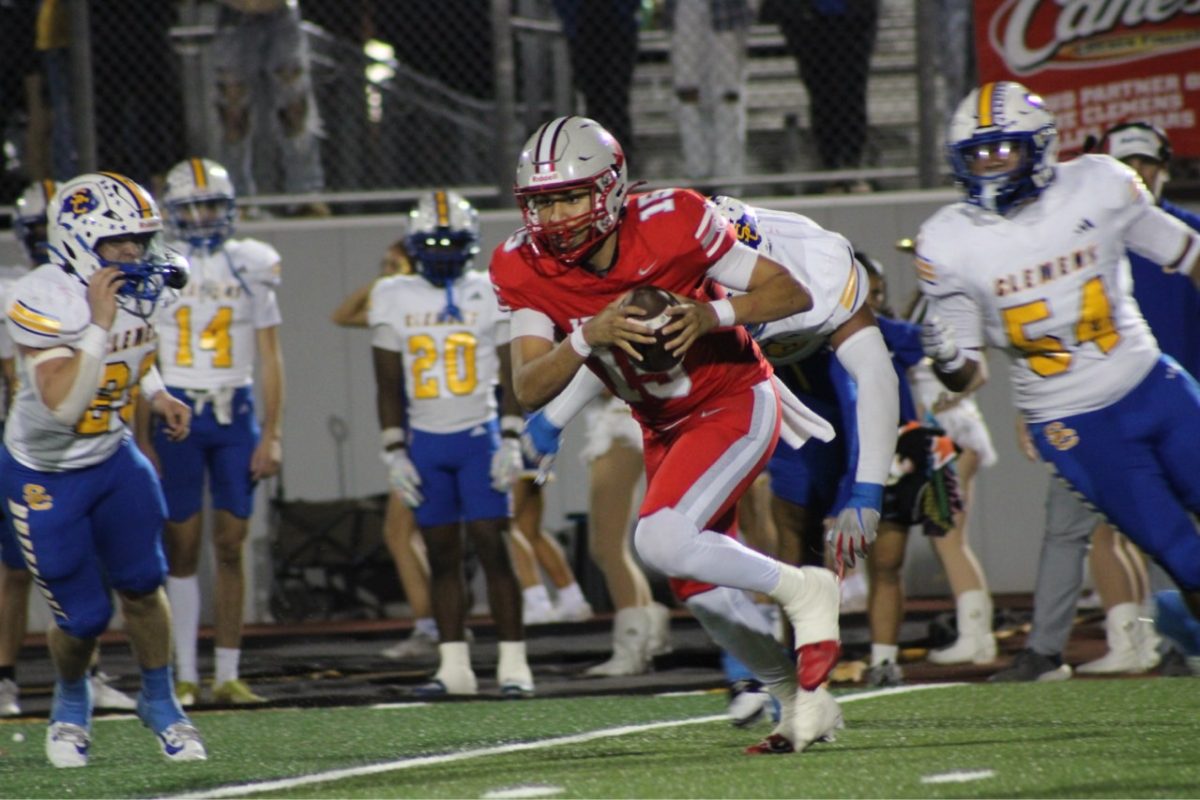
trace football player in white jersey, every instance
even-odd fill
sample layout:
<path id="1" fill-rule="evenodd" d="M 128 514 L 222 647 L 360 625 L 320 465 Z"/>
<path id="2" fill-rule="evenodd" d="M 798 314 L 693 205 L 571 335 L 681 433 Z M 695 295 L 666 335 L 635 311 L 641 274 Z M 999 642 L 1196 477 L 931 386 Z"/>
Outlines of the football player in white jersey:
<path id="1" fill-rule="evenodd" d="M 57 675 L 46 745 L 48 759 L 57 767 L 82 767 L 88 762 L 92 701 L 86 670 L 113 612 L 110 588 L 118 596 L 142 678 L 137 715 L 157 735 L 164 755 L 173 761 L 203 760 L 207 754 L 197 731 L 176 702 L 170 666 L 170 614 L 162 588 L 166 570 L 161 537 L 166 504 L 152 466 L 134 445 L 129 427 L 139 395 L 165 420 L 172 437 L 187 436 L 191 411 L 167 392 L 154 363 L 158 340 L 150 316 L 166 286 L 179 287 L 186 279 L 186 263 L 163 246 L 162 221 L 153 199 L 141 186 L 116 173 L 84 174 L 60 186 L 48 212 L 49 261 L 18 281 L 8 297 L 7 327 L 18 348 L 19 389 L 6 427 L 0 477 L 8 518 L 35 581 L 55 616 L 47 639 Z"/>
<path id="2" fill-rule="evenodd" d="M 417 690 L 426 696 L 476 694 L 477 686 L 465 638 L 466 593 L 463 576 L 464 547 L 459 525 L 465 525 L 486 576 L 489 602 L 499 637 L 498 685 L 503 696 L 522 697 L 533 694 L 533 678 L 527 662 L 522 624 L 521 591 L 513 571 L 504 533 L 509 524 L 511 487 L 523 468 L 518 437 L 523 423 L 508 381 L 508 318 L 500 310 L 487 274 L 467 269 L 478 251 L 478 221 L 475 209 L 455 192 L 435 191 L 423 196 L 410 214 L 408 249 L 418 273 L 379 280 L 371 291 L 369 314 L 383 451 L 391 485 L 413 509 L 425 542 L 431 571 L 431 593 L 439 634 L 439 668 L 431 683 Z M 504 419 L 497 418 L 496 385 L 505 375 Z"/>
<path id="3" fill-rule="evenodd" d="M 10 526 L 0 525 L 0 717 L 20 714 L 19 690 L 16 680 L 16 662 L 27 628 L 28 595 L 33 583 Z M 58 186 L 50 179 L 29 184 L 17 199 L 13 233 L 26 252 L 27 264 L 0 268 L 0 308 L 7 308 L 7 297 L 16 281 L 47 260 L 47 208 Z M 110 684 L 111 679 L 94 664 L 89 671 L 94 708 L 134 711 L 137 702 Z M 3 377 L 3 407 L 6 417 L 17 389 L 15 345 L 5 326 L 0 324 L 0 371 Z M 4 429 L 0 417 L 0 432 Z"/>
<path id="4" fill-rule="evenodd" d="M 1193 446 L 1200 438 L 1200 385 L 1172 359 L 1162 354 L 1134 300 L 1127 249 L 1200 282 L 1200 235 L 1159 208 L 1135 171 L 1106 155 L 1088 155 L 1056 164 L 1058 138 L 1054 119 L 1038 96 L 1016 82 L 995 82 L 976 89 L 959 104 L 948 130 L 947 147 L 955 175 L 966 194 L 963 201 L 938 210 L 921 228 L 915 256 L 921 290 L 931 298 L 937 317 L 926 324 L 922 338 L 942 383 L 957 391 L 980 385 L 987 377 L 981 350 L 990 345 L 1009 355 L 1014 398 L 1040 456 L 1118 529 L 1159 562 L 1182 589 L 1194 614 L 1200 613 L 1200 537 L 1193 514 L 1200 513 L 1200 470 L 1195 469 Z"/>
<path id="5" fill-rule="evenodd" d="M 193 409 L 192 433 L 185 441 L 173 441 L 163 426 L 155 425 L 151 443 L 142 442 L 159 470 L 168 506 L 166 534 L 169 575 L 166 587 L 173 611 L 176 690 L 185 707 L 198 699 L 197 639 L 201 602 L 197 575 L 203 532 L 202 510 L 206 475 L 212 496 L 214 561 L 215 671 L 212 699 L 218 703 L 251 704 L 266 702 L 239 677 L 245 581 L 242 558 L 257 481 L 276 475 L 280 468 L 284 386 L 283 364 L 278 332 L 281 319 L 275 292 L 280 280 L 280 256 L 271 245 L 252 239 L 234 239 L 235 194 L 225 167 L 210 160 L 194 158 L 178 163 L 168 172 L 163 201 L 173 246 L 187 255 L 191 266 L 190 282 L 174 299 L 159 305 L 155 318 L 160 337 L 158 367 L 170 393 Z M 264 411 L 261 427 L 255 412 L 254 381 L 257 363 Z"/>

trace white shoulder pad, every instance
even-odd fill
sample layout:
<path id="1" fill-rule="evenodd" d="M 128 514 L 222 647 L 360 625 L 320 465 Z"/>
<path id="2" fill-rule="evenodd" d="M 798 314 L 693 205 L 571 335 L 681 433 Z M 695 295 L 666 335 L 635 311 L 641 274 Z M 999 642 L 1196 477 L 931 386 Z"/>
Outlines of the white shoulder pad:
<path id="1" fill-rule="evenodd" d="M 368 302 L 368 326 L 373 327 L 387 322 L 394 303 L 393 298 L 403 292 L 403 286 L 408 276 L 394 275 L 377 280 L 370 291 Z"/>
<path id="2" fill-rule="evenodd" d="M 960 289 L 957 272 L 963 268 L 963 244 L 970 236 L 971 207 L 964 203 L 944 207 L 923 223 L 918 233 L 914 263 L 919 286 L 925 294 L 936 297 L 958 293 Z"/>
<path id="3" fill-rule="evenodd" d="M 17 344 L 38 349 L 73 343 L 90 323 L 91 315 L 83 285 L 56 265 L 43 265 L 15 283 L 7 294 L 6 310 L 8 332 Z"/>
<path id="4" fill-rule="evenodd" d="M 242 240 L 229 240 L 226 247 L 238 273 L 246 283 L 263 285 L 273 288 L 281 283 L 281 259 L 277 250 L 271 245 L 255 239 L 244 239 Z"/>

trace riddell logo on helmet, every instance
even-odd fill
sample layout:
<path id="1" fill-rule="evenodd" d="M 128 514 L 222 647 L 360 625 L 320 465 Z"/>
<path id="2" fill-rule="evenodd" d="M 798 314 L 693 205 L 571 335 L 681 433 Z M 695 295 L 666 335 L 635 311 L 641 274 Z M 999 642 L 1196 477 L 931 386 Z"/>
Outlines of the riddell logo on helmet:
<path id="1" fill-rule="evenodd" d="M 560 181 L 562 176 L 556 171 L 552 172 L 539 174 L 534 174 L 531 179 L 533 183 L 542 183 L 556 181 Z"/>

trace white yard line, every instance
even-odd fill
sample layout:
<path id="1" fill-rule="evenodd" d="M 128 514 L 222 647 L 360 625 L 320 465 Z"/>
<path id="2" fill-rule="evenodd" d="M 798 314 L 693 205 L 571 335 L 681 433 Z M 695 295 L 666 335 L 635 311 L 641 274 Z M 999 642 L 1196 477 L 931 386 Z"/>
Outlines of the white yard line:
<path id="1" fill-rule="evenodd" d="M 725 714 L 685 719 L 623 726 L 521 743 L 502 745 L 435 755 L 414 757 L 356 767 L 331 770 L 288 778 L 231 785 L 201 791 L 169 796 L 173 798 L 218 798 L 241 797 L 257 793 L 294 789 L 298 787 L 402 770 L 479 758 L 581 743 L 645 732 L 728 720 Z M 862 692 L 838 697 L 840 704 L 892 695 L 964 685 L 959 683 L 946 683 L 896 687 Z"/>

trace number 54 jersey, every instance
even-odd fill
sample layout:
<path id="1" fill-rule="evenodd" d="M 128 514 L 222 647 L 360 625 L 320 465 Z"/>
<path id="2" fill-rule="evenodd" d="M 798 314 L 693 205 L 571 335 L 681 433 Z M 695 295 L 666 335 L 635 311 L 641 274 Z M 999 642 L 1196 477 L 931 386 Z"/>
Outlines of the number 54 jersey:
<path id="1" fill-rule="evenodd" d="M 139 382 L 155 361 L 157 338 L 152 324 L 119 308 L 109 333 L 107 351 L 100 380 L 91 403 L 74 425 L 65 425 L 55 419 L 38 394 L 32 370 L 24 356 L 17 356 L 18 391 L 5 429 L 4 444 L 14 458 L 24 466 L 47 473 L 80 469 L 101 463 L 114 454 L 127 434 L 139 392 Z M 83 282 L 57 265 L 45 264 L 14 283 L 7 302 L 7 330 L 16 344 L 41 350 L 63 347 L 75 348 L 92 319 Z"/>
<path id="2" fill-rule="evenodd" d="M 1106 408 L 1139 384 L 1156 364 L 1160 351 L 1132 295 L 1132 281 L 1126 247 L 1168 267 L 1188 253 L 1192 238 L 1188 228 L 1154 207 L 1152 198 L 1134 172 L 1110 157 L 1087 155 L 1057 166 L 1055 179 L 1036 200 L 1004 217 L 962 202 L 941 209 L 922 225 L 918 240 L 916 265 L 921 291 L 933 299 L 936 312 L 952 328 L 961 347 L 995 346 L 1009 354 L 1016 405 L 1032 423 Z"/>
<path id="3" fill-rule="evenodd" d="M 188 256 L 190 271 L 188 284 L 173 300 L 163 299 L 156 310 L 155 319 L 161 336 L 159 366 L 166 386 L 206 391 L 252 384 L 257 350 L 256 331 L 280 325 L 281 317 L 275 291 L 280 282 L 280 255 L 271 245 L 253 239 L 230 240 L 213 253 L 203 253 L 175 243 Z"/>
<path id="4" fill-rule="evenodd" d="M 419 275 L 399 275 L 378 281 L 371 291 L 369 317 L 373 347 L 403 354 L 409 427 L 432 433 L 453 433 L 487 421 L 496 415 L 499 361 L 495 348 L 508 343 L 508 315 L 500 310 L 487 275 L 469 270 L 447 288 L 438 288 Z M 448 313 L 451 302 L 458 315 Z"/>

